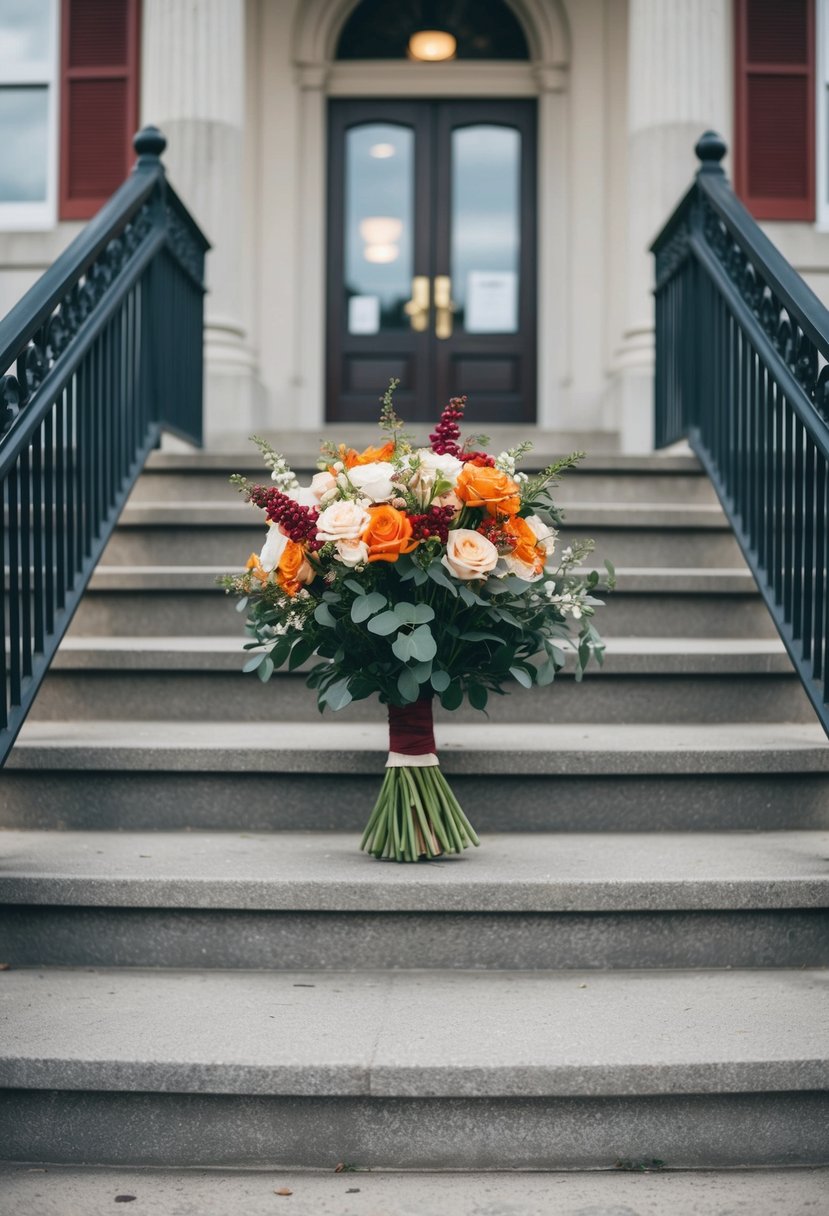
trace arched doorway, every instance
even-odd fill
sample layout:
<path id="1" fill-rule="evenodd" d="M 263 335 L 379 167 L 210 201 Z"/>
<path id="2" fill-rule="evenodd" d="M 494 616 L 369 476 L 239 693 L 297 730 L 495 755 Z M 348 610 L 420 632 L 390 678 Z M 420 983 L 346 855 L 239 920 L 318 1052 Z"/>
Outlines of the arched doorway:
<path id="1" fill-rule="evenodd" d="M 526 277 L 512 266 L 494 265 L 490 282 L 480 281 L 486 265 L 464 267 L 461 285 L 468 294 L 470 270 L 479 272 L 473 287 L 472 336 L 490 359 L 490 386 L 498 379 L 508 398 L 499 405 L 496 396 L 504 391 L 493 387 L 488 419 L 525 417 L 547 427 L 553 423 L 568 378 L 566 298 L 562 288 L 567 272 L 568 156 L 566 130 L 569 37 L 559 0 L 508 0 L 496 5 L 460 4 L 476 20 L 482 10 L 508 12 L 521 39 L 521 58 L 490 58 L 492 43 L 482 39 L 479 58 L 460 56 L 451 62 L 425 65 L 408 60 L 400 30 L 412 32 L 406 4 L 375 6 L 393 11 L 399 27 L 395 55 L 347 44 L 352 19 L 365 10 L 353 0 L 307 0 L 298 8 L 293 57 L 301 98 L 300 135 L 305 153 L 297 183 L 297 254 L 305 268 L 298 287 L 297 404 L 306 426 L 321 424 L 327 412 L 342 418 L 336 407 L 342 392 L 334 385 L 331 335 L 336 292 L 340 297 L 340 327 L 349 331 L 349 307 L 356 337 L 380 359 L 384 301 L 363 300 L 349 306 L 351 296 L 382 296 L 369 281 L 351 292 L 345 281 L 346 238 L 345 219 L 346 170 L 344 149 L 329 148 L 337 121 L 342 132 L 362 123 L 432 128 L 434 149 L 441 120 L 446 131 L 475 128 L 513 128 L 523 108 L 519 161 L 520 205 L 527 208 L 536 252 Z M 518 374 L 514 352 L 496 367 L 496 333 L 484 329 L 504 323 L 523 292 L 531 294 L 520 319 L 532 316 L 528 341 L 536 350 Z M 368 395 L 363 402 L 352 399 L 350 417 L 376 418 L 376 383 L 390 367 L 347 368 Z M 411 274 L 405 299 L 398 295 L 394 308 L 422 308 L 422 287 L 413 288 L 412 278 L 429 278 L 432 328 L 436 323 L 434 256 L 431 274 Z M 468 375 L 467 386 L 481 405 L 483 367 L 457 358 L 454 365 Z M 386 106 L 428 103 L 429 119 L 411 112 L 403 123 Z M 435 152 L 443 167 L 430 170 L 433 182 L 462 176 L 440 150 Z M 339 237 L 332 237 L 331 195 L 337 171 L 340 191 Z M 360 220 L 397 217 L 367 210 L 352 227 L 363 244 L 392 244 L 396 241 L 366 240 L 359 232 Z M 467 299 L 451 315 L 453 332 L 467 329 Z M 359 122 L 346 122 L 336 111 L 358 103 L 373 107 L 350 115 Z M 336 239 L 341 245 L 339 275 L 332 288 L 332 260 Z M 462 106 L 490 104 L 490 112 L 467 110 L 459 122 Z M 451 235 L 433 233 L 431 243 L 451 244 Z M 522 231 L 516 245 L 529 253 L 531 243 Z M 443 353 L 433 333 L 433 367 Z M 444 24 L 452 4 L 435 6 Z M 455 145 L 472 154 L 458 134 Z M 538 148 L 535 182 L 531 160 Z M 457 112 L 437 112 L 451 102 Z M 451 195 L 443 209 L 451 217 Z M 377 138 L 367 148 L 391 141 Z M 398 271 L 407 262 L 401 251 Z M 515 392 L 516 375 L 523 387 Z M 534 375 L 537 388 L 527 388 Z M 434 414 L 434 396 L 427 413 Z M 451 248 L 443 259 L 452 262 Z M 378 312 L 381 330 L 374 329 Z"/>

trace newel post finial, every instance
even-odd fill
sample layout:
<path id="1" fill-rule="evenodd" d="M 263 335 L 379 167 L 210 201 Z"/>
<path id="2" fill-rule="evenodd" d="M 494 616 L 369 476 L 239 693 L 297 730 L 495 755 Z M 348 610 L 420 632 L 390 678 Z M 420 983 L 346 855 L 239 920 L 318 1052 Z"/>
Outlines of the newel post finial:
<path id="1" fill-rule="evenodd" d="M 712 130 L 708 130 L 702 134 L 695 146 L 695 152 L 700 162 L 699 173 L 716 174 L 723 175 L 724 171 L 721 162 L 727 151 L 727 146 L 722 136 Z"/>
<path id="2" fill-rule="evenodd" d="M 159 161 L 167 145 L 166 137 L 158 128 L 152 125 L 147 125 L 138 131 L 133 139 L 133 146 L 138 156 L 138 164 L 145 165 Z"/>

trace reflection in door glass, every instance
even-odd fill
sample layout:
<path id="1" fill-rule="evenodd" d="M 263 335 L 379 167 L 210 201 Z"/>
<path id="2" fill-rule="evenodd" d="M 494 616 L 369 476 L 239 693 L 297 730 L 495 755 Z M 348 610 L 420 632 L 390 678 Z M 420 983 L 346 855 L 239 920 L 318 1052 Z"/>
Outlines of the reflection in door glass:
<path id="1" fill-rule="evenodd" d="M 515 333 L 518 329 L 518 284 L 520 237 L 520 180 L 521 134 L 513 128 L 488 124 L 479 124 L 456 129 L 452 133 L 452 183 L 451 274 L 455 326 L 463 326 L 467 333 Z"/>
<path id="2" fill-rule="evenodd" d="M 413 268 L 413 177 L 414 135 L 411 129 L 394 124 L 364 124 L 350 129 L 346 135 L 345 206 L 345 281 L 347 328 L 351 334 L 370 334 L 409 327 L 409 319 L 403 308 L 411 295 Z"/>

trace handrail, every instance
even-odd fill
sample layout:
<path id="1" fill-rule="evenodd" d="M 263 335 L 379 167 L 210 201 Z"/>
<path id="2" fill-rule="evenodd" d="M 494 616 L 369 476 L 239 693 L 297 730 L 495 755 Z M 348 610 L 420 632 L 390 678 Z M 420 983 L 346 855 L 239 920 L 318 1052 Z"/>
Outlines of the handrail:
<path id="1" fill-rule="evenodd" d="M 655 424 L 657 448 L 686 436 L 710 477 L 744 555 L 824 729 L 829 733 L 829 497 L 829 312 L 734 196 L 720 163 L 727 149 L 719 135 L 706 131 L 695 147 L 701 164 L 696 178 L 652 246 L 656 261 L 656 349 Z"/>
<path id="2" fill-rule="evenodd" d="M 202 439 L 202 357 L 204 260 L 209 244 L 168 182 L 160 158 L 167 141 L 155 127 L 146 127 L 133 140 L 138 157 L 131 176 L 0 323 L 0 486 L 5 526 L 0 545 L 0 620 L 6 648 L 0 692 L 0 764 L 5 760 L 137 476 L 164 428 L 200 446 Z"/>

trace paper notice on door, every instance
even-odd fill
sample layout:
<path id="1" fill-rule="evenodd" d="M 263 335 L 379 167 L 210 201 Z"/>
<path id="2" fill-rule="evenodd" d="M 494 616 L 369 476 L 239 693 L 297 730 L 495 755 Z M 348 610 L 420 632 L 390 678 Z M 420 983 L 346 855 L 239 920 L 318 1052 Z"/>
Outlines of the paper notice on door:
<path id="1" fill-rule="evenodd" d="M 517 274 L 512 271 L 469 271 L 467 278 L 467 285 L 464 326 L 467 333 L 513 333 L 517 331 Z"/>
<path id="2" fill-rule="evenodd" d="M 378 296 L 372 295 L 353 295 L 348 302 L 348 332 L 353 335 L 369 335 L 378 333 L 380 328 L 380 301 Z"/>

